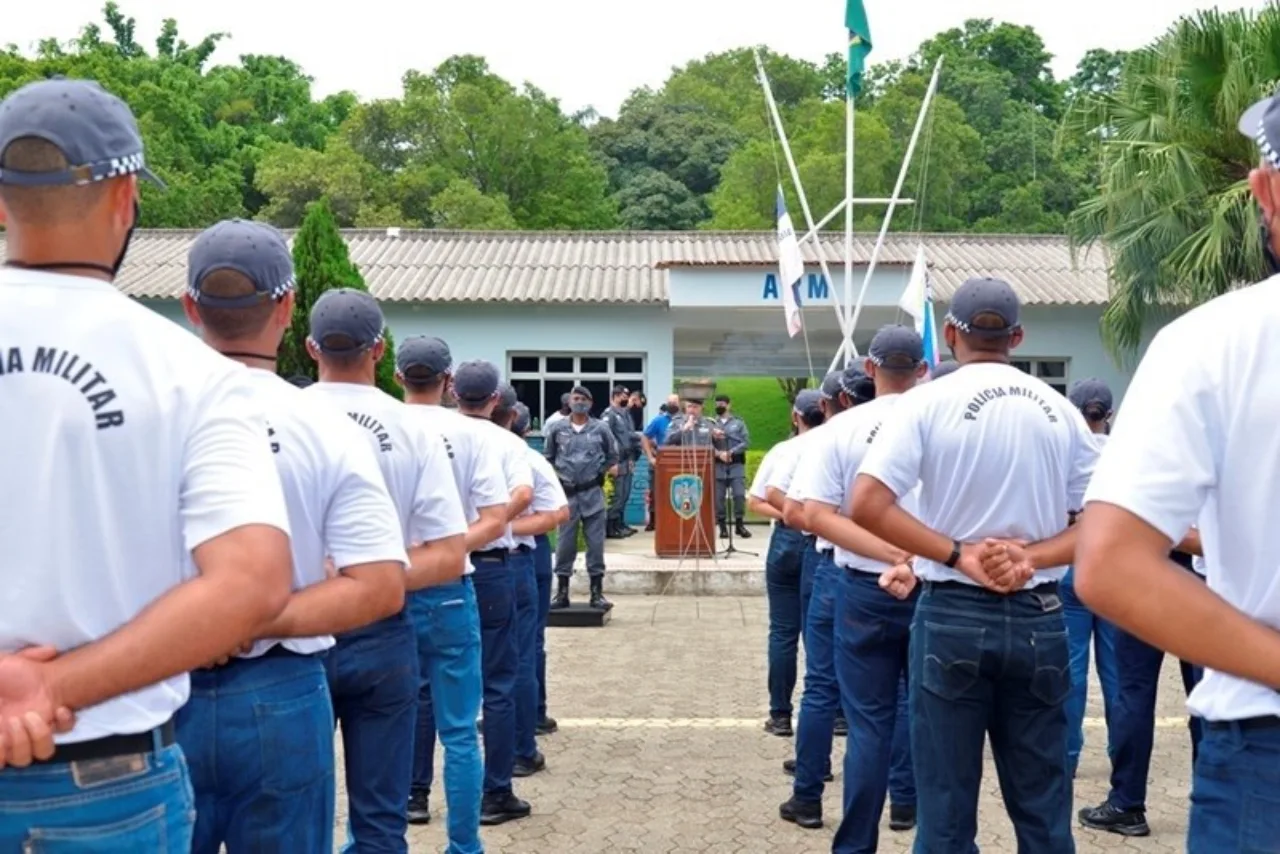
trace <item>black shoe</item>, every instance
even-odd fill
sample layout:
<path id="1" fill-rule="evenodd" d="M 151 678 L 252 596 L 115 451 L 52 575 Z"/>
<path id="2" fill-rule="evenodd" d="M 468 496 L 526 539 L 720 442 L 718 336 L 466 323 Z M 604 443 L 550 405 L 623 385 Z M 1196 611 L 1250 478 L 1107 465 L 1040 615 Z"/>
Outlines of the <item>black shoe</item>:
<path id="1" fill-rule="evenodd" d="M 550 609 L 561 609 L 568 608 L 570 604 L 569 595 L 570 578 L 567 576 L 557 576 L 557 591 L 550 605 Z"/>
<path id="2" fill-rule="evenodd" d="M 794 777 L 796 772 L 796 761 L 793 759 L 784 760 L 783 767 L 784 772 Z M 824 775 L 824 783 L 830 783 L 834 781 L 833 773 L 829 772 Z"/>
<path id="3" fill-rule="evenodd" d="M 639 532 L 633 528 L 624 528 L 620 530 L 620 534 L 622 538 L 629 538 L 637 534 Z"/>
<path id="4" fill-rule="evenodd" d="M 917 822 L 917 811 L 915 805 L 901 805 L 891 804 L 889 824 L 890 830 L 900 832 L 914 829 Z"/>
<path id="5" fill-rule="evenodd" d="M 649 523 L 643 528 L 644 532 L 650 533 L 655 531 L 657 529 L 653 523 Z"/>
<path id="6" fill-rule="evenodd" d="M 546 768 L 546 760 L 544 755 L 538 750 L 531 761 L 517 757 L 513 767 L 512 776 L 520 778 L 528 777 Z"/>
<path id="7" fill-rule="evenodd" d="M 780 737 L 792 737 L 794 734 L 790 716 L 778 715 L 780 716 L 772 716 L 764 723 L 764 732 Z"/>
<path id="8" fill-rule="evenodd" d="M 740 520 L 736 523 L 735 532 L 738 537 L 746 539 L 747 538 L 751 538 L 752 534 L 747 528 L 742 520 Z"/>
<path id="9" fill-rule="evenodd" d="M 421 825 L 430 823 L 429 793 L 424 790 L 416 790 L 411 792 L 407 810 L 407 819 L 409 824 Z"/>
<path id="10" fill-rule="evenodd" d="M 602 591 L 603 577 L 597 576 L 590 579 L 590 595 L 589 606 L 594 609 L 606 611 L 610 610 L 613 606 L 604 596 Z"/>
<path id="11" fill-rule="evenodd" d="M 719 538 L 724 539 L 729 539 L 729 530 L 726 523 L 722 521 L 718 522 L 719 528 Z"/>
<path id="12" fill-rule="evenodd" d="M 1107 801 L 1096 807 L 1083 808 L 1078 813 L 1078 818 L 1081 825 L 1088 828 L 1106 831 L 1128 837 L 1144 837 L 1150 835 L 1150 829 L 1143 809 L 1133 809 L 1123 810 L 1116 807 Z"/>
<path id="13" fill-rule="evenodd" d="M 606 539 L 613 540 L 625 539 L 628 535 L 615 528 L 611 528 L 606 533 Z"/>
<path id="14" fill-rule="evenodd" d="M 833 729 L 833 735 L 837 737 L 844 737 L 848 735 L 848 729 L 847 722 L 842 714 L 835 719 Z"/>
<path id="15" fill-rule="evenodd" d="M 537 736 L 543 736 L 555 733 L 558 729 L 558 724 L 554 718 L 544 716 L 536 725 L 535 731 Z"/>
<path id="16" fill-rule="evenodd" d="M 481 804 L 480 824 L 484 826 L 498 825 L 527 817 L 531 814 L 531 807 L 529 803 L 518 798 L 512 792 L 500 795 L 485 796 Z"/>
<path id="17" fill-rule="evenodd" d="M 819 829 L 823 827 L 822 812 L 822 807 L 820 803 L 811 804 L 798 801 L 793 797 L 779 807 L 780 817 L 784 820 L 795 824 L 806 829 Z"/>

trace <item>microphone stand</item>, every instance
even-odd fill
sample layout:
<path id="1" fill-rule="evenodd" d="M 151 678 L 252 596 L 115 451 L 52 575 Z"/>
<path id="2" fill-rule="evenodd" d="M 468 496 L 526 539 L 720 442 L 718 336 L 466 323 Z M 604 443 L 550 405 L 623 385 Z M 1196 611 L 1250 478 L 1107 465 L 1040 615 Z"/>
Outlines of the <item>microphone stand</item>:
<path id="1" fill-rule="evenodd" d="M 727 556 L 735 554 L 739 554 L 754 557 L 759 557 L 759 553 L 735 548 L 733 536 L 736 523 L 729 524 L 729 509 L 733 509 L 733 514 L 736 521 L 736 500 L 729 496 L 723 496 L 726 505 L 725 526 L 728 536 L 727 548 L 715 554 Z"/>

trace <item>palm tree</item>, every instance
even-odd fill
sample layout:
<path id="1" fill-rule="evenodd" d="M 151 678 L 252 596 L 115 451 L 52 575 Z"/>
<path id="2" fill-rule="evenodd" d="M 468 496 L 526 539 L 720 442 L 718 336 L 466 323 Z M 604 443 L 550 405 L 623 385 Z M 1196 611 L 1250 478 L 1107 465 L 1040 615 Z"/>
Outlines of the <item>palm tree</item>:
<path id="1" fill-rule="evenodd" d="M 1098 243 L 1107 250 L 1113 292 L 1102 322 L 1103 340 L 1116 357 L 1133 356 L 1141 342 L 1143 329 L 1154 308 L 1193 305 L 1238 286 L 1258 281 L 1264 274 L 1258 218 L 1247 187 L 1247 175 L 1260 159 L 1256 147 L 1236 130 L 1237 120 L 1250 104 L 1272 92 L 1280 78 L 1280 8 L 1271 6 L 1258 13 L 1206 11 L 1178 21 L 1163 38 L 1129 56 L 1113 93 L 1083 93 L 1069 109 L 1063 128 L 1063 138 L 1092 137 L 1100 158 L 1100 183 L 1095 196 L 1080 206 L 1068 219 L 1068 232 L 1075 252 Z"/>

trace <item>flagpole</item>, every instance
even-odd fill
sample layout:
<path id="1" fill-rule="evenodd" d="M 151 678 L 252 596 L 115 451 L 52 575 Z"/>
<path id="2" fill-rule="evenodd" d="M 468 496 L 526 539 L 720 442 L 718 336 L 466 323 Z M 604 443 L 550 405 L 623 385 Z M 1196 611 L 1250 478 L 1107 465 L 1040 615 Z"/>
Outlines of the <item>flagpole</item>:
<path id="1" fill-rule="evenodd" d="M 875 245 L 873 249 L 857 300 L 850 319 L 851 325 L 856 326 L 870 281 L 876 270 L 879 255 L 883 247 L 896 205 L 896 200 L 901 194 L 918 141 L 921 134 L 931 101 L 936 91 L 943 60 L 940 56 L 937 61 L 917 119 L 899 175 Z M 850 335 L 849 327 L 845 326 L 846 337 Z"/>
<path id="2" fill-rule="evenodd" d="M 814 220 L 800 178 L 770 85 L 758 49 L 752 49 L 759 80 L 764 90 L 769 111 L 777 132 L 789 170 L 809 231 L 814 231 Z M 816 252 L 822 273 L 828 285 L 827 291 L 837 319 L 843 339 L 848 337 L 844 315 L 838 298 L 835 294 L 835 284 L 829 270 L 825 257 L 825 252 L 820 240 L 815 237 Z"/>
<path id="3" fill-rule="evenodd" d="M 846 368 L 857 354 L 853 339 L 857 329 L 852 325 L 853 317 L 852 284 L 853 270 L 853 205 L 851 201 L 854 193 L 855 106 L 853 94 L 846 92 L 846 157 L 845 198 L 850 201 L 845 208 L 844 304 L 846 315 L 847 342 L 842 342 L 842 351 L 845 357 Z"/>

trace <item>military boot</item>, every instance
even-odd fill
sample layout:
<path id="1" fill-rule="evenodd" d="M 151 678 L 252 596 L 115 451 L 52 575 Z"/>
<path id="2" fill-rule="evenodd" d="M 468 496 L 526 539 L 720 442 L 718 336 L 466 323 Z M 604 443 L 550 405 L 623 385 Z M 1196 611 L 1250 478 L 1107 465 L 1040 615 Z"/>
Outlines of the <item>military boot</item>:
<path id="1" fill-rule="evenodd" d="M 567 576 L 557 576 L 557 591 L 550 605 L 550 609 L 561 609 L 568 608 L 570 604 L 569 595 L 570 578 Z"/>
<path id="2" fill-rule="evenodd" d="M 729 539 L 729 530 L 727 524 L 724 520 L 718 520 L 719 532 L 719 539 Z"/>
<path id="3" fill-rule="evenodd" d="M 736 523 L 735 530 L 736 535 L 740 538 L 749 538 L 752 536 L 750 531 L 747 528 L 743 520 L 739 519 Z"/>
<path id="4" fill-rule="evenodd" d="M 613 606 L 603 595 L 603 576 L 595 576 L 590 579 L 590 597 L 589 604 L 591 608 L 606 611 L 610 610 Z"/>

